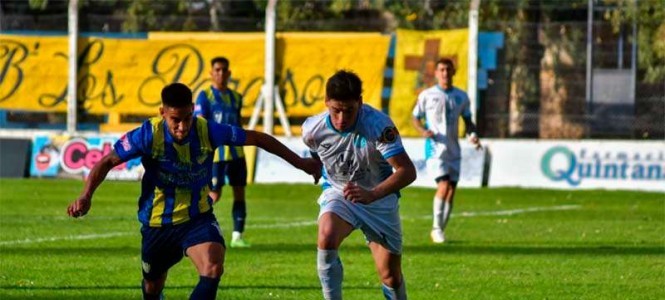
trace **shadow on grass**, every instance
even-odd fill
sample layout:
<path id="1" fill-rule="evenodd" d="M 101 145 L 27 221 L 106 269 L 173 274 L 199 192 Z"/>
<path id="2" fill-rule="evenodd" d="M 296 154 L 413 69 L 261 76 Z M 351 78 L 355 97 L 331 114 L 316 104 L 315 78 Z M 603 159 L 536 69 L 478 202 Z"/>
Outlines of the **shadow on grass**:
<path id="1" fill-rule="evenodd" d="M 562 242 L 558 244 L 536 243 L 512 243 L 490 242 L 485 243 L 458 241 L 452 241 L 439 245 L 429 244 L 407 245 L 403 248 L 406 255 L 411 253 L 424 254 L 433 253 L 467 254 L 532 255 L 589 255 L 612 256 L 641 255 L 665 255 L 665 246 L 654 244 L 637 245 L 627 244 L 602 244 L 596 243 Z M 0 252 L 4 255 L 17 255 L 22 256 L 43 255 L 47 253 L 51 256 L 55 255 L 70 256 L 75 255 L 98 256 L 126 256 L 141 255 L 138 247 L 73 247 L 40 247 L 36 248 L 18 247 L 0 247 Z M 316 243 L 298 244 L 280 244 L 255 244 L 250 248 L 239 249 L 227 248 L 227 254 L 241 256 L 248 255 L 252 256 L 277 255 L 293 255 L 299 253 L 316 253 Z M 348 243 L 341 246 L 340 251 L 345 252 L 366 252 L 369 256 L 369 250 L 366 245 L 357 243 Z"/>
<path id="2" fill-rule="evenodd" d="M 140 285 L 132 286 L 128 285 L 122 286 L 64 286 L 60 287 L 56 286 L 23 286 L 1 285 L 0 290 L 15 290 L 38 291 L 73 291 L 96 290 L 126 290 L 131 291 L 140 289 Z M 290 290 L 320 290 L 320 285 L 305 285 L 301 286 L 289 285 L 226 285 L 222 284 L 219 290 L 277 290 L 281 289 Z M 357 285 L 348 284 L 344 283 L 344 290 L 372 290 L 377 288 L 375 286 Z M 195 286 L 193 285 L 170 285 L 166 284 L 165 291 L 172 290 L 193 290 Z"/>
<path id="3" fill-rule="evenodd" d="M 457 242 L 453 241 L 442 245 L 429 245 L 407 246 L 404 251 L 408 256 L 408 253 L 418 253 L 422 254 L 433 253 L 467 254 L 492 255 L 496 254 L 503 255 L 572 255 L 595 256 L 622 256 L 645 255 L 665 255 L 665 246 L 660 246 L 651 244 L 642 246 L 630 245 L 577 244 L 572 244 L 561 243 L 560 245 L 526 244 L 471 244 L 461 241 Z"/>

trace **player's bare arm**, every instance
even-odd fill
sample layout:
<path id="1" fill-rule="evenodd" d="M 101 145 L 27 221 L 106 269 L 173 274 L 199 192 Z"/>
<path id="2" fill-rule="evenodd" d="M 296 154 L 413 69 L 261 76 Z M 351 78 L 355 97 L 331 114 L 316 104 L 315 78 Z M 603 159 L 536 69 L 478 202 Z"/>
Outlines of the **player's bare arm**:
<path id="1" fill-rule="evenodd" d="M 422 136 L 426 138 L 430 138 L 434 135 L 433 132 L 427 129 L 423 126 L 421 121 L 419 118 L 413 117 L 412 120 L 413 125 Z"/>
<path id="2" fill-rule="evenodd" d="M 412 183 L 416 178 L 416 170 L 411 160 L 405 152 L 402 153 L 387 159 L 388 163 L 395 169 L 395 172 L 372 190 L 366 190 L 359 186 L 351 182 L 347 183 L 343 191 L 345 198 L 353 202 L 366 203 L 366 204 L 382 198 L 392 193 L 396 192 Z"/>
<path id="3" fill-rule="evenodd" d="M 470 116 L 463 116 L 463 121 L 464 121 L 467 134 L 469 134 L 469 138 L 470 142 L 476 146 L 476 149 L 481 149 L 482 145 L 480 143 L 479 139 L 476 134 L 476 127 L 472 120 Z"/>
<path id="4" fill-rule="evenodd" d="M 111 152 L 94 165 L 87 179 L 83 191 L 77 199 L 69 205 L 67 211 L 68 215 L 75 218 L 86 215 L 91 206 L 91 200 L 94 193 L 97 188 L 104 180 L 110 170 L 122 163 L 122 161 L 115 152 Z"/>
<path id="5" fill-rule="evenodd" d="M 299 156 L 273 137 L 267 134 L 250 130 L 246 130 L 246 145 L 255 145 L 280 157 L 295 167 L 313 176 L 315 184 L 317 184 L 321 176 L 321 169 L 322 165 L 320 161 L 312 158 L 304 159 Z"/>

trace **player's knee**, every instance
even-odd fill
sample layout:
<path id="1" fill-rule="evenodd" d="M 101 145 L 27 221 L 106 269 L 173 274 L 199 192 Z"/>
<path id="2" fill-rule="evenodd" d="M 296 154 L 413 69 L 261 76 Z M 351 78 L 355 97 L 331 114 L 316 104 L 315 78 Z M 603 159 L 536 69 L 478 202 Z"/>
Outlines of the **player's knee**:
<path id="1" fill-rule="evenodd" d="M 322 238 L 320 237 L 318 241 L 317 246 L 320 249 L 324 249 L 329 250 L 336 249 L 339 247 L 339 243 L 334 239 L 330 238 Z"/>
<path id="2" fill-rule="evenodd" d="M 155 295 L 160 294 L 164 287 L 165 283 L 165 278 L 163 279 L 159 278 L 161 279 L 151 280 L 144 279 L 143 283 L 144 287 L 145 293 L 152 295 Z"/>
<path id="3" fill-rule="evenodd" d="M 335 231 L 331 228 L 322 227 L 319 230 L 317 245 L 319 249 L 324 249 L 329 250 L 338 248 L 340 244 L 340 238 L 336 235 Z"/>
<path id="4" fill-rule="evenodd" d="M 209 263 L 204 265 L 201 269 L 201 276 L 209 277 L 213 278 L 217 278 L 221 277 L 224 271 L 223 265 L 218 263 Z"/>

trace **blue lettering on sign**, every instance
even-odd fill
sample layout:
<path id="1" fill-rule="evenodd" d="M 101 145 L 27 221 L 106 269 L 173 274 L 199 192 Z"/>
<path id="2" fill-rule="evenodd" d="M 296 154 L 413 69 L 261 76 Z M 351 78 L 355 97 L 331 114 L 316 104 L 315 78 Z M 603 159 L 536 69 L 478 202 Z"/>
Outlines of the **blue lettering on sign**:
<path id="1" fill-rule="evenodd" d="M 577 186 L 586 178 L 602 180 L 665 180 L 665 152 L 661 151 L 657 153 L 628 153 L 624 151 L 589 151 L 582 149 L 577 154 L 565 146 L 557 146 L 548 150 L 541 159 L 541 172 L 552 181 L 564 181 L 573 186 Z M 565 163 L 553 165 L 555 158 L 558 162 L 563 161 Z"/>

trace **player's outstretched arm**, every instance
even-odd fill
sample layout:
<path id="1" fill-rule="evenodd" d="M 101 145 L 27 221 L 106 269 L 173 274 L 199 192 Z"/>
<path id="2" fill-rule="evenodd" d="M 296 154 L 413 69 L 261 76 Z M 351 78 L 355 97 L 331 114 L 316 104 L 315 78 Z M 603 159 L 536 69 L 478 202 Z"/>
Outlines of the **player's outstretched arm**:
<path id="1" fill-rule="evenodd" d="M 373 189 L 368 191 L 357 185 L 351 182 L 346 185 L 343 192 L 345 198 L 353 202 L 369 203 L 382 198 L 389 194 L 394 193 L 407 186 L 416 179 L 416 171 L 414 166 L 407 154 L 404 152 L 387 159 L 388 162 L 396 171 Z"/>
<path id="2" fill-rule="evenodd" d="M 264 133 L 250 130 L 246 130 L 246 145 L 254 145 L 263 149 L 280 157 L 295 167 L 313 176 L 316 185 L 321 175 L 321 170 L 322 166 L 320 161 L 311 158 L 307 159 L 302 158 L 288 148 L 272 136 Z"/>
<path id="3" fill-rule="evenodd" d="M 95 191 L 107 176 L 108 172 L 116 166 L 121 164 L 122 161 L 115 152 L 111 152 L 95 164 L 87 178 L 84 188 L 80 196 L 68 206 L 67 212 L 69 216 L 77 218 L 77 217 L 84 216 L 89 210 L 91 206 L 91 199 Z"/>

